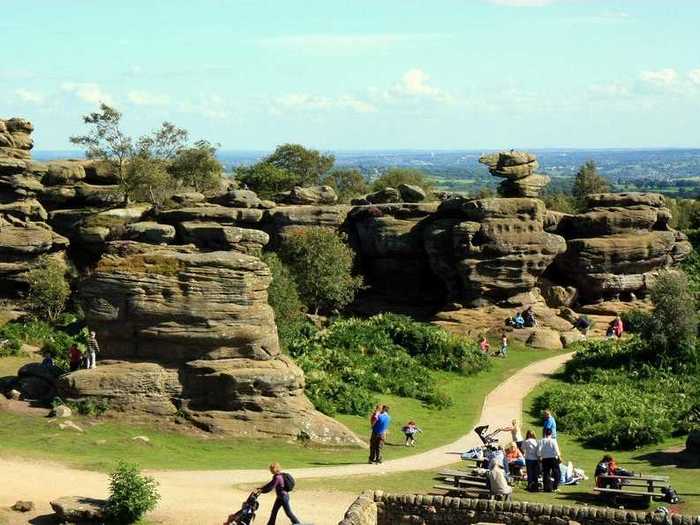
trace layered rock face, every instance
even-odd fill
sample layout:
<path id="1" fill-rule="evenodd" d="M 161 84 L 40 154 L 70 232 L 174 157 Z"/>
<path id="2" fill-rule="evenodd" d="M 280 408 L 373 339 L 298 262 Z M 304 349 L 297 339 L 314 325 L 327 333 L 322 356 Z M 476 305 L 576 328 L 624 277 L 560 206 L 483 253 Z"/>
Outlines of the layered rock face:
<path id="1" fill-rule="evenodd" d="M 567 239 L 567 251 L 555 261 L 561 277 L 566 277 L 574 283 L 585 300 L 595 300 L 644 293 L 654 281 L 659 271 L 671 268 L 690 254 L 692 247 L 683 234 L 669 228 L 670 213 L 661 195 L 645 193 L 593 194 L 587 198 L 588 209 L 584 214 L 561 216 L 551 228 Z"/>
<path id="2" fill-rule="evenodd" d="M 156 414 L 173 414 L 179 409 L 198 425 L 208 430 L 255 437 L 274 434 L 294 439 L 303 434 L 316 442 L 331 444 L 357 444 L 356 438 L 341 425 L 315 411 L 303 392 L 303 372 L 290 360 L 280 354 L 273 312 L 267 302 L 267 288 L 271 280 L 269 269 L 256 257 L 237 251 L 198 252 L 194 247 L 156 246 L 128 241 L 111 242 L 94 272 L 81 281 L 79 294 L 85 309 L 89 326 L 97 331 L 104 361 L 96 370 L 81 371 L 64 376 L 58 386 L 67 398 L 108 397 L 113 406 L 126 410 Z M 259 238 L 258 251 L 266 239 Z"/>
<path id="3" fill-rule="evenodd" d="M 491 175 L 505 179 L 499 186 L 499 194 L 504 197 L 537 197 L 544 188 L 549 184 L 550 180 L 548 176 L 536 173 L 539 164 L 535 156 L 529 152 L 510 151 L 483 155 L 479 160 L 482 164 L 488 165 Z"/>

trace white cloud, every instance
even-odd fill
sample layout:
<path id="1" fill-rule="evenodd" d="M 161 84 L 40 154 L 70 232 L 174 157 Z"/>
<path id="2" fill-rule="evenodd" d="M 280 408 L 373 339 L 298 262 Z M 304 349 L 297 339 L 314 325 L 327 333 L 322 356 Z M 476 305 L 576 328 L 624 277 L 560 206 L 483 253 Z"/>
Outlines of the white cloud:
<path id="1" fill-rule="evenodd" d="M 691 82 L 696 85 L 700 86 L 700 68 L 692 70 L 688 73 L 688 77 Z"/>
<path id="2" fill-rule="evenodd" d="M 127 95 L 128 100 L 132 103 L 139 106 L 165 106 L 169 104 L 171 99 L 168 95 L 160 94 L 138 90 L 132 90 Z"/>
<path id="3" fill-rule="evenodd" d="M 419 68 L 413 68 L 404 73 L 399 82 L 389 89 L 385 97 L 389 99 L 404 98 L 423 98 L 431 99 L 442 102 L 448 102 L 453 99 L 449 94 L 438 88 L 430 84 L 430 77 L 426 72 Z"/>
<path id="4" fill-rule="evenodd" d="M 309 94 L 299 93 L 292 93 L 274 99 L 273 104 L 273 113 L 280 113 L 286 110 L 301 111 L 326 111 L 338 109 L 343 110 L 350 110 L 359 113 L 370 113 L 378 110 L 373 104 L 355 97 L 344 95 L 337 97 L 327 97 Z"/>
<path id="5" fill-rule="evenodd" d="M 21 101 L 29 103 L 38 105 L 42 104 L 45 100 L 45 96 L 38 92 L 22 88 L 15 90 L 15 94 Z"/>
<path id="6" fill-rule="evenodd" d="M 650 84 L 662 87 L 671 87 L 679 80 L 679 76 L 676 70 L 672 68 L 666 68 L 658 70 L 641 71 L 640 76 L 641 80 Z"/>
<path id="7" fill-rule="evenodd" d="M 111 95 L 102 90 L 98 83 L 85 83 L 65 82 L 61 85 L 61 89 L 76 96 L 81 100 L 94 104 L 104 103 L 109 105 L 113 104 L 113 99 Z"/>

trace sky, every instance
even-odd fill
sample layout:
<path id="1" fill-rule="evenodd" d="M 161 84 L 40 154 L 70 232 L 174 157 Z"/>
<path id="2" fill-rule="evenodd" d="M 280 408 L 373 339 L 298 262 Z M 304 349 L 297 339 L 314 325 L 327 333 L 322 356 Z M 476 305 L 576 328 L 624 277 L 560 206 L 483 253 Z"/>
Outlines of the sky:
<path id="1" fill-rule="evenodd" d="M 35 149 L 72 149 L 68 138 L 85 130 L 80 117 L 104 102 L 122 111 L 125 131 L 140 136 L 168 120 L 191 131 L 192 139 L 205 138 L 228 150 L 268 150 L 281 143 L 294 142 L 321 149 L 467 149 L 567 147 L 700 147 L 700 0 L 195 0 L 25 0 L 6 4 L 0 26 L 4 46 L 0 68 L 0 117 L 26 117 L 35 124 Z"/>

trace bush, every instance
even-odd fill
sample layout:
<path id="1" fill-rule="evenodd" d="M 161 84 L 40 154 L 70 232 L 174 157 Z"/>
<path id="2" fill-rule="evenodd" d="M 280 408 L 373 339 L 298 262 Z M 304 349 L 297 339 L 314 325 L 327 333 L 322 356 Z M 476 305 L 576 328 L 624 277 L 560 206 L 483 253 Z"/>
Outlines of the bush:
<path id="1" fill-rule="evenodd" d="M 390 169 L 378 178 L 374 180 L 371 187 L 373 192 L 379 191 L 387 187 L 397 188 L 401 184 L 417 185 L 427 192 L 431 192 L 433 188 L 432 181 L 428 178 L 426 173 L 420 169 L 410 168 L 400 168 L 396 167 Z"/>
<path id="2" fill-rule="evenodd" d="M 369 189 L 367 182 L 359 170 L 355 169 L 336 169 L 332 171 L 321 180 L 321 184 L 332 187 L 337 193 L 339 202 L 344 203 L 349 203 L 352 199 L 367 194 Z"/>
<path id="3" fill-rule="evenodd" d="M 5 339 L 0 336 L 0 357 L 19 356 L 23 354 L 22 349 L 22 343 L 15 339 Z"/>
<path id="4" fill-rule="evenodd" d="M 621 316 L 625 330 L 630 333 L 641 334 L 647 332 L 649 325 L 653 322 L 651 313 L 641 310 L 636 309 L 623 313 Z"/>
<path id="5" fill-rule="evenodd" d="M 107 399 L 102 398 L 100 399 L 87 398 L 65 403 L 73 410 L 79 414 L 85 416 L 100 416 L 106 413 L 109 409 L 109 403 Z"/>
<path id="6" fill-rule="evenodd" d="M 272 281 L 268 289 L 268 301 L 275 313 L 275 318 L 281 343 L 285 349 L 287 341 L 296 336 L 305 320 L 304 315 L 305 308 L 300 298 L 295 281 L 288 267 L 284 265 L 275 253 L 264 253 L 263 260 L 270 268 L 272 275 Z"/>
<path id="7" fill-rule="evenodd" d="M 28 300 L 33 311 L 40 316 L 52 322 L 56 320 L 64 310 L 67 301 L 70 295 L 70 287 L 66 279 L 66 271 L 64 265 L 56 259 L 43 255 L 38 266 L 27 273 L 27 279 L 29 283 Z"/>
<path id="8" fill-rule="evenodd" d="M 332 229 L 321 227 L 295 229 L 285 240 L 280 253 L 281 258 L 291 271 L 304 304 L 312 311 L 316 313 L 320 311 L 327 312 L 342 308 L 353 301 L 356 293 L 362 284 L 362 277 L 353 275 L 354 252 L 344 241 L 344 237 Z"/>
<path id="9" fill-rule="evenodd" d="M 142 476 L 136 466 L 121 461 L 110 476 L 110 496 L 107 502 L 106 509 L 109 520 L 114 523 L 125 524 L 135 523 L 147 513 L 155 508 L 160 498 L 157 489 L 157 483 L 153 478 Z"/>
<path id="10" fill-rule="evenodd" d="M 289 351 L 306 375 L 306 393 L 317 408 L 327 414 L 343 413 L 361 415 L 367 412 L 375 402 L 373 393 L 391 394 L 418 399 L 435 408 L 450 406 L 452 400 L 438 388 L 430 370 L 460 371 L 465 374 L 473 374 L 488 367 L 488 359 L 477 350 L 472 342 L 452 335 L 435 326 L 415 322 L 403 316 L 379 315 L 366 320 L 352 319 L 336 321 L 327 330 L 296 339 L 289 344 Z"/>

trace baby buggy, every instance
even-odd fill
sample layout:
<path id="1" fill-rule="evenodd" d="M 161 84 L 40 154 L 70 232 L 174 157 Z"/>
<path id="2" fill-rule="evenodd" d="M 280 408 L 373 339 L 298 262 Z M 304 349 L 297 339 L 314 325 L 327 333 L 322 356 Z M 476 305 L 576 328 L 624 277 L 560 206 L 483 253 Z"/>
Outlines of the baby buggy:
<path id="1" fill-rule="evenodd" d="M 483 445 L 466 451 L 461 456 L 463 460 L 467 460 L 471 459 L 486 463 L 486 459 L 490 452 L 496 451 L 498 448 L 498 440 L 496 436 L 499 432 L 499 430 L 489 433 L 488 430 L 489 425 L 483 425 L 475 428 L 474 431 L 482 441 Z"/>
<path id="2" fill-rule="evenodd" d="M 259 507 L 259 503 L 257 500 L 258 494 L 255 490 L 247 498 L 242 505 L 240 510 L 229 516 L 224 525 L 250 525 L 254 522 L 256 513 Z"/>

